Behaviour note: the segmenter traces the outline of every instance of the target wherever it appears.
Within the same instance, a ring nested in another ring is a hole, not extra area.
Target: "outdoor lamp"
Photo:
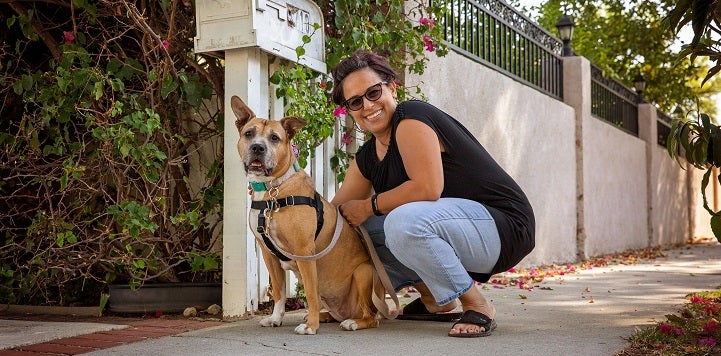
[[[646,81],[642,74],[641,75],[640,73],[635,76],[633,80],[633,84],[638,96],[637,101],[638,103],[642,103],[644,102],[643,97],[643,93],[645,89],[646,85]]]
[[[573,21],[566,15],[565,15],[557,22],[556,27],[558,30],[559,36],[563,43],[562,56],[572,56],[572,51],[570,47],[570,42],[572,38],[575,25]]]

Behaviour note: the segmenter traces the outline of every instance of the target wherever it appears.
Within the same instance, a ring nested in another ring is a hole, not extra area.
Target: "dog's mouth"
[[[255,160],[249,163],[246,167],[247,172],[250,173],[254,173],[262,175],[270,176],[272,173],[272,168],[270,168],[266,167],[264,163],[259,160]]]

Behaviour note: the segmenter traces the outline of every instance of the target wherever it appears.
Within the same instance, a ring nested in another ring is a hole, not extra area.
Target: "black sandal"
[[[403,308],[402,313],[396,317],[396,319],[403,320],[432,321],[449,322],[457,320],[461,317],[462,313],[458,312],[451,312],[433,313],[429,312],[419,297],[417,298]]]
[[[477,333],[459,333],[453,334],[449,332],[448,336],[455,337],[461,337],[465,338],[478,337],[483,337],[488,336],[496,329],[497,325],[495,321],[486,315],[482,313],[470,310],[464,312],[460,319],[455,323],[453,325],[451,329],[457,324],[471,324],[479,326],[484,328],[484,331]]]

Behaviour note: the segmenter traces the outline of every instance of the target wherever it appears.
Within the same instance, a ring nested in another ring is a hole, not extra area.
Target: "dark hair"
[[[335,104],[341,105],[345,99],[341,84],[345,77],[351,73],[364,68],[369,68],[375,71],[383,81],[389,82],[395,80],[396,74],[385,57],[363,50],[358,50],[348,57],[342,60],[332,71],[333,80],[332,99]]]

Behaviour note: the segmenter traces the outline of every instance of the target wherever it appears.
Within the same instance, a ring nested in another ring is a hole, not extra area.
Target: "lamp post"
[[[635,76],[633,80],[633,84],[638,96],[637,99],[637,103],[644,103],[643,94],[644,91],[646,86],[646,81],[642,74],[641,75],[640,73]]]
[[[557,21],[556,27],[558,31],[560,39],[562,40],[563,44],[562,57],[571,56],[573,55],[572,51],[570,47],[570,42],[572,38],[575,24],[568,16],[564,14],[562,18]]]

